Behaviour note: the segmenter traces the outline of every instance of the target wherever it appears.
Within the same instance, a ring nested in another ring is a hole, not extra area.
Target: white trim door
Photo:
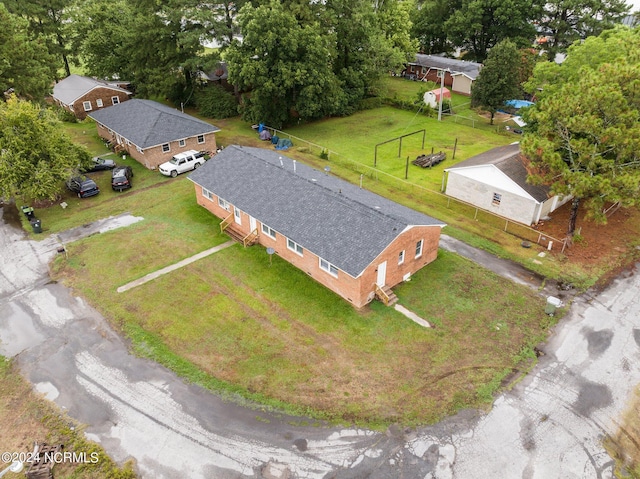
[[[249,216],[250,224],[250,231],[252,231],[252,232],[257,229],[256,219],[251,216]]]
[[[381,288],[385,286],[386,280],[386,272],[387,262],[385,261],[379,265],[377,271],[377,277],[376,284]]]
[[[241,225],[241,210],[234,206],[234,220],[236,224]]]

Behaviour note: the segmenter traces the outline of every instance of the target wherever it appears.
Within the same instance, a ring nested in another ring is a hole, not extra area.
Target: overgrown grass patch
[[[54,266],[57,277],[64,279],[131,337],[135,349],[203,385],[292,412],[373,425],[397,421],[409,424],[432,422],[460,408],[481,405],[497,387],[507,371],[518,367],[518,351],[545,338],[546,317],[542,300],[531,291],[515,286],[455,255],[444,253],[397,290],[402,304],[436,325],[433,329],[423,329],[394,310],[376,302],[360,311],[277,256],[270,259],[262,247],[243,248],[238,244],[120,295],[114,289],[127,281],[167,264],[169,257],[143,251],[147,247],[157,251],[197,252],[222,240],[206,210],[196,205],[204,217],[187,206],[187,195],[195,205],[192,189],[186,194],[175,182],[145,192],[136,212],[146,218],[142,223],[68,245],[69,258],[58,257]],[[157,190],[172,188],[172,207],[150,200]]]

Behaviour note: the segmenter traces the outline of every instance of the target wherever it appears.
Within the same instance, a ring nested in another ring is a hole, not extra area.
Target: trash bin
[[[23,213],[24,213],[28,220],[30,221],[35,217],[33,208],[28,206],[22,206],[21,208]]]
[[[38,219],[34,219],[36,220],[31,221],[31,225],[34,233],[42,233],[41,222],[42,221]]]
[[[562,301],[558,298],[552,296],[548,296],[545,308],[545,313],[551,316],[555,314],[557,308],[561,307],[562,305]]]

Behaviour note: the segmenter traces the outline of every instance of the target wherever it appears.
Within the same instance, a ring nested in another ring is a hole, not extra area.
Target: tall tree
[[[4,0],[4,4],[11,13],[24,17],[30,22],[30,31],[32,38],[36,38],[46,43],[49,53],[60,59],[60,64],[64,69],[66,76],[70,75],[70,64],[72,55],[70,50],[68,9],[73,0]]]
[[[454,48],[448,34],[448,29],[444,26],[453,13],[462,7],[462,0],[424,0],[418,4],[416,9],[413,14],[412,36],[418,40],[422,52],[427,54],[442,53],[451,53]]]
[[[570,239],[574,236],[579,208],[584,205],[589,216],[602,223],[607,222],[602,207],[609,202],[620,202],[623,206],[640,205],[640,87],[640,30],[620,28],[589,39],[583,44],[576,44],[569,49],[567,60],[563,65],[552,67],[548,63],[537,66],[528,88],[538,88],[538,102],[524,114],[529,129],[522,141],[522,151],[529,158],[532,173],[529,178],[533,183],[550,185],[553,194],[573,195],[573,200],[567,234]],[[604,60],[605,52],[611,52],[610,59]]]
[[[493,124],[495,113],[504,106],[506,100],[517,98],[520,91],[519,70],[521,62],[521,54],[514,43],[508,40],[503,40],[491,49],[482,69],[472,87],[471,96],[472,106],[482,106],[491,113],[490,123]]]
[[[58,196],[63,181],[68,178],[72,171],[90,160],[90,155],[84,147],[75,144],[60,128],[59,121],[52,112],[30,102],[18,99],[14,96],[5,103],[0,103],[0,197],[11,198],[17,193],[34,200],[53,199]]]
[[[489,50],[501,40],[510,39],[522,47],[530,45],[536,34],[536,30],[532,21],[538,19],[540,15],[540,9],[539,0],[463,0],[460,9],[456,10],[446,22],[445,27],[453,44],[466,50],[470,58],[479,62],[483,62]]]
[[[4,92],[11,88],[21,97],[27,98],[37,101],[43,101],[45,94],[50,91],[50,86],[55,76],[54,62],[45,45],[41,39],[31,40],[28,33],[28,24],[26,20],[10,14],[1,2],[0,4],[0,23],[3,27],[0,31],[0,92]],[[0,95],[0,101],[5,99]]]
[[[296,116],[306,119],[312,119],[331,114],[338,110],[343,95],[331,67],[333,36],[322,32],[317,24],[301,25],[293,13],[276,0],[256,8],[246,5],[240,13],[239,20],[244,37],[242,43],[234,41],[225,54],[228,64],[230,81],[244,90],[251,89],[250,95],[246,96],[243,115],[246,119],[257,122],[261,121],[279,127],[289,122]]]
[[[544,5],[544,13],[540,20],[540,27],[542,31],[547,33],[550,38],[546,45],[548,57],[550,61],[554,60],[558,52],[564,52],[574,41],[587,38],[589,36],[597,36],[603,31],[614,27],[629,11],[631,7],[626,4],[625,0],[549,0]]]

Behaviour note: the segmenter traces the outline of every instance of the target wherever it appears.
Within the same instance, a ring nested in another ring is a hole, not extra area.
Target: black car
[[[122,191],[132,187],[132,183],[131,180],[133,176],[133,172],[131,166],[121,166],[113,169],[112,174],[112,189],[118,191]]]
[[[82,171],[89,172],[93,172],[107,170],[112,170],[117,166],[113,160],[99,157],[93,157],[92,160],[91,166]]]
[[[96,183],[90,178],[85,175],[77,175],[79,176],[74,176],[69,179],[66,184],[69,190],[73,191],[77,194],[79,198],[85,198],[93,196],[99,194],[100,190]]]

